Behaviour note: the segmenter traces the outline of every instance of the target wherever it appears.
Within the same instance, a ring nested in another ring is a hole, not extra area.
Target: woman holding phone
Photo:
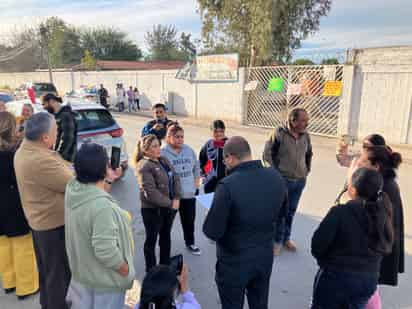
[[[159,237],[160,255],[160,264],[168,265],[170,263],[171,241],[171,230],[176,212],[179,208],[181,195],[180,186],[180,182],[170,161],[161,155],[160,143],[158,138],[154,135],[150,134],[143,137],[137,146],[136,161],[137,176],[140,189],[140,195],[142,206],[141,211],[146,232],[146,238],[144,246],[144,253],[146,265],[146,272],[149,272],[153,267],[157,265],[155,250],[157,240]]]
[[[380,173],[372,169],[360,168],[353,173],[349,171],[348,192],[351,200],[343,205],[332,207],[315,232],[312,239],[312,254],[317,261],[320,268],[315,278],[312,309],[337,308],[349,305],[350,308],[364,308],[376,290],[379,278],[382,258],[391,252],[394,238],[393,231],[391,202],[383,190],[384,180]]]
[[[142,285],[140,303],[134,309],[201,309],[201,307],[194,295],[189,289],[188,282],[188,269],[187,265],[183,265],[182,272],[177,278],[176,274],[169,267],[163,266],[156,266],[147,274],[143,281]],[[180,303],[175,300],[176,295],[181,296],[182,300]]]

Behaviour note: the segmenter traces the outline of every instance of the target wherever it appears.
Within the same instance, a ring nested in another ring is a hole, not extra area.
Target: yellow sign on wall
[[[342,93],[343,83],[342,81],[326,81],[324,87],[323,96],[334,96],[336,97],[341,96]]]

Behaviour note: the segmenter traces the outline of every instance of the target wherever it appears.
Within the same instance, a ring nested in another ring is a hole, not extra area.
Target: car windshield
[[[56,87],[55,89],[54,85],[45,83],[43,84],[44,83],[40,84],[34,84],[33,87],[35,91],[50,92],[56,92]]]
[[[0,101],[2,101],[6,103],[9,102],[13,100],[12,96],[5,94],[0,94]]]
[[[76,110],[76,120],[78,127],[79,132],[85,131],[96,130],[104,129],[112,126],[116,124],[115,120],[113,118],[108,111],[104,110]]]

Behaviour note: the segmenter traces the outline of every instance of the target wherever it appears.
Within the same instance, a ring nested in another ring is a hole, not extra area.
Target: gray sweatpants
[[[111,293],[100,293],[93,289],[87,288],[80,284],[72,280],[70,284],[66,299],[70,309],[120,309],[124,308],[125,298],[125,292]]]

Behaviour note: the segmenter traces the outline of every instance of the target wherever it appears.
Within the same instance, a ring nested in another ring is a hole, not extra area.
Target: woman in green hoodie
[[[67,186],[65,200],[65,226],[66,248],[72,275],[71,286],[67,297],[72,309],[114,309],[123,308],[126,290],[131,288],[135,273],[133,263],[133,239],[130,224],[130,215],[120,208],[108,192],[112,182],[117,176],[108,166],[108,157],[104,148],[98,144],[89,143],[83,145],[77,154],[74,165],[76,176]]]

